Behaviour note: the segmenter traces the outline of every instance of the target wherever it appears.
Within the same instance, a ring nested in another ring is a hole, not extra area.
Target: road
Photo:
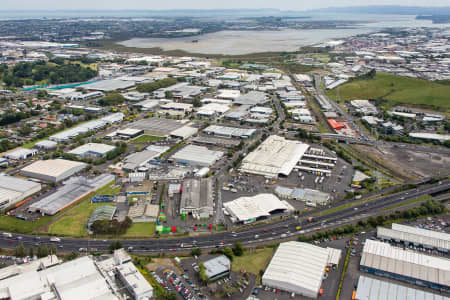
[[[284,239],[293,238],[301,234],[306,234],[321,229],[327,229],[355,222],[360,219],[364,219],[382,212],[383,209],[399,203],[405,202],[426,195],[450,190],[450,178],[440,182],[428,185],[423,185],[413,189],[382,197],[369,201],[316,217],[313,223],[306,222],[308,215],[303,216],[299,219],[292,217],[285,218],[271,223],[256,224],[235,232],[223,232],[212,234],[207,234],[194,237],[161,238],[147,239],[136,239],[122,240],[124,247],[133,247],[133,252],[142,253],[156,253],[185,252],[197,247],[205,250],[209,250],[219,247],[230,246],[239,240],[246,246],[252,246],[258,244],[274,243]],[[86,248],[90,251],[107,251],[111,241],[107,240],[61,238],[61,242],[55,244],[60,246],[60,251],[77,251],[81,248]],[[0,239],[0,248],[14,248],[22,241],[26,248],[37,243],[46,244],[51,244],[49,237],[40,237],[38,241],[35,236],[15,235],[10,239],[1,234]],[[295,230],[298,225],[303,226],[301,231]]]

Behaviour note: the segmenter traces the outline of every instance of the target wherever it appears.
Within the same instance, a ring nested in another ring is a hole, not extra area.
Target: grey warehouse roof
[[[382,300],[386,299],[405,300],[449,300],[450,298],[440,295],[434,294],[416,289],[400,285],[393,283],[372,278],[364,276],[360,276],[356,293],[356,299],[363,300]]]
[[[222,255],[204,262],[205,271],[208,278],[210,278],[230,270],[231,266],[231,262],[230,261],[226,256]]]

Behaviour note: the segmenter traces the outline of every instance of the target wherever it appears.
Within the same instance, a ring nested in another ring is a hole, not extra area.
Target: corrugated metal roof
[[[368,277],[364,276],[359,277],[357,290],[355,299],[360,300],[428,300],[450,300],[450,298],[440,295],[434,294],[416,289]]]
[[[265,272],[262,278],[263,282],[268,281],[279,282],[280,286],[285,284],[293,286],[298,286],[300,290],[307,290],[317,295],[322,283],[322,279],[325,272],[325,268],[329,264],[330,252],[340,251],[336,249],[318,247],[311,244],[298,242],[287,242],[280,244],[277,250]]]
[[[445,238],[447,238],[446,234],[440,235],[435,235],[436,232],[433,232],[429,230],[425,230],[417,231],[414,230],[410,232],[405,232],[392,229],[379,227],[377,229],[377,236],[386,239],[390,239],[410,242],[410,243],[423,245],[426,247],[431,247],[450,250],[450,241]],[[415,231],[416,233],[412,232]]]
[[[389,244],[371,240],[366,240],[361,259],[360,265],[388,272],[443,285],[450,286],[450,260],[438,257],[430,256],[415,252],[394,247]]]

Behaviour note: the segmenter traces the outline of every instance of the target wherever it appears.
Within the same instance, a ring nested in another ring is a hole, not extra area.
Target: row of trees
[[[16,247],[14,251],[14,255],[17,257],[24,257],[28,255],[28,256],[32,257],[35,255],[39,258],[45,257],[49,255],[50,254],[56,255],[57,254],[57,250],[56,245],[51,245],[49,248],[46,244],[42,245],[40,244],[37,246],[36,253],[34,247],[32,246],[31,245],[27,252],[27,250],[22,242],[18,247]]]
[[[412,220],[430,215],[436,215],[444,213],[446,211],[446,207],[442,203],[432,200],[428,200],[419,206],[409,209],[401,211],[396,211],[389,215],[380,215],[376,217],[370,217],[367,221],[361,220],[355,225],[351,224],[325,231],[318,232],[312,235],[306,236],[299,236],[298,240],[302,242],[307,242],[327,238],[351,234],[361,230],[364,230],[368,228],[375,228],[378,226],[383,226],[388,223],[392,223],[401,220]]]
[[[159,80],[153,82],[147,83],[138,84],[136,88],[138,92],[145,93],[150,93],[156,90],[161,88],[165,88],[173,85],[177,83],[177,79],[173,78],[167,78]]]

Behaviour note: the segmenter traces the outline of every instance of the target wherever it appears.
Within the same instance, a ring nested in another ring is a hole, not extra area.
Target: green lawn
[[[377,73],[374,79],[362,80],[357,80],[346,83],[339,87],[340,99],[347,101],[358,99],[384,99],[389,101],[389,105],[397,104],[408,104],[436,108],[450,109],[450,85],[445,85],[421,79],[405,77],[401,76],[384,73]],[[336,99],[336,89],[325,92],[331,98]]]
[[[131,227],[128,230],[123,236],[127,237],[152,236],[153,236],[155,232],[155,228],[156,226],[154,222],[148,222],[144,223],[133,223]]]
[[[27,221],[18,219],[17,218],[4,215],[0,216],[0,230],[7,232],[13,232],[25,234],[31,234],[35,230],[46,223],[51,220],[52,217],[46,216],[42,217],[38,220],[34,222]]]
[[[165,139],[162,137],[155,136],[149,135],[141,135],[141,136],[134,138],[136,139],[131,140],[131,143],[136,144],[141,144],[151,142],[160,141]]]
[[[258,249],[254,251],[246,251],[243,256],[238,257],[234,257],[232,264],[232,270],[235,272],[239,272],[241,269],[254,274],[259,275],[260,270],[265,270],[273,255],[275,250],[274,248],[265,248],[263,249]]]

